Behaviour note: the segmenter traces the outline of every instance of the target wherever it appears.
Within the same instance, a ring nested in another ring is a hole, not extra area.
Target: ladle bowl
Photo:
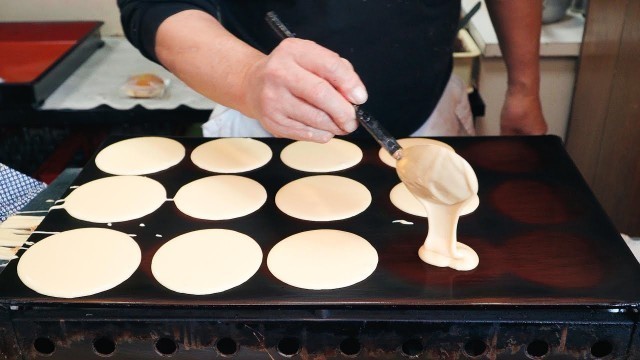
[[[461,203],[474,196],[478,190],[478,181],[473,170],[467,161],[453,151],[445,147],[431,144],[408,147],[402,150],[402,158],[398,160],[396,170],[401,180],[414,195],[438,204],[449,205]]]

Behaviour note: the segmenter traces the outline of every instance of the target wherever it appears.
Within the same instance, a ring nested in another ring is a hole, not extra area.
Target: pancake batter
[[[50,207],[51,209],[64,208],[73,218],[96,223],[109,223],[126,221],[140,218],[157,210],[167,199],[166,191],[162,184],[150,178],[139,176],[112,176],[95,180],[82,185],[72,191],[66,198],[63,205]]]
[[[378,261],[378,254],[371,244],[360,236],[348,232],[328,229],[320,229],[295,234],[281,241],[273,247],[267,258],[267,265],[272,274],[280,280],[290,285],[304,289],[319,290],[343,288],[359,282],[371,275],[376,268]]]
[[[243,284],[255,274],[261,265],[263,256],[261,248],[251,237],[235,231],[223,229],[208,229],[190,232],[179,236],[164,244],[154,255],[151,265],[152,272],[157,281],[170,290],[181,293],[195,295],[203,295],[222,292]]]
[[[203,144],[194,149],[191,155],[192,162],[197,166],[208,171],[222,173],[240,173],[260,168],[269,162],[272,157],[272,152],[269,146],[258,140],[247,138],[224,138],[210,141]]]
[[[44,295],[61,298],[74,298],[92,295],[111,289],[128,279],[137,269],[141,261],[141,251],[137,243],[128,235],[115,230],[98,228],[82,228],[62,232],[48,237],[31,246],[20,258],[17,268],[18,275],[25,285],[37,292]]]
[[[346,219],[357,215],[365,210],[370,204],[372,199],[369,190],[359,182],[348,178],[330,175],[317,175],[303,178],[288,183],[277,192],[275,199],[276,204],[279,209],[290,216],[300,219],[312,221],[330,221]]]
[[[267,193],[264,187],[254,180],[245,177],[234,175],[218,175],[200,179],[185,185],[179,189],[174,198],[174,202],[177,208],[185,214],[195,218],[207,220],[228,220],[248,215],[258,210],[266,201]]]
[[[362,150],[356,145],[347,141],[335,138],[333,138],[326,143],[317,143],[305,141],[294,142],[283,149],[280,156],[284,164],[296,170],[310,172],[333,172],[347,169],[354,166],[360,162],[363,156]]]
[[[96,166],[101,170],[107,173],[115,175],[142,175],[154,173],[167,169],[179,163],[185,156],[185,147],[177,141],[172,139],[160,137],[138,137],[117,142],[108,146],[99,152],[95,159]]]
[[[422,204],[428,213],[429,231],[423,246],[419,250],[419,256],[423,261],[432,265],[443,267],[450,267],[457,270],[471,270],[478,266],[479,259],[475,251],[466,245],[457,242],[457,224],[463,208],[476,197],[478,186],[477,179],[471,166],[461,157],[449,149],[436,145],[422,145],[408,148],[403,150],[403,157],[397,163],[397,173],[408,189]]]

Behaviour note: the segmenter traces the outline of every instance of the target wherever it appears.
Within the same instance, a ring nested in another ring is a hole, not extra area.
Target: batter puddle
[[[198,167],[211,172],[224,173],[240,173],[260,168],[269,162],[272,157],[272,152],[269,146],[258,140],[247,138],[221,138],[204,143],[195,148],[191,154],[191,160]]]
[[[319,143],[303,141],[298,141],[291,144],[284,148],[280,155],[281,159],[285,165],[297,170],[309,172],[333,172],[343,170],[354,166],[362,160],[363,156],[362,150],[355,144],[339,139],[333,138],[326,143]]]
[[[96,166],[101,170],[107,173],[115,175],[141,175],[155,173],[169,168],[179,163],[185,157],[185,149],[183,145],[177,141],[172,139],[160,137],[138,137],[117,142],[108,146],[99,152],[95,159]]]
[[[76,188],[64,200],[64,204],[52,206],[50,210],[63,208],[74,218],[95,223],[112,223],[126,221],[140,218],[157,210],[167,199],[166,191],[162,184],[152,179],[141,176],[112,176],[91,181]]]

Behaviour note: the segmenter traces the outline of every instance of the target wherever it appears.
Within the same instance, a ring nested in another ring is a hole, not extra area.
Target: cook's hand
[[[294,38],[284,40],[267,56],[253,65],[246,73],[243,84],[245,91],[248,108],[246,115],[258,119],[266,130],[275,136],[301,140],[324,142],[329,140],[335,135],[343,135],[354,131],[358,126],[355,116],[355,111],[352,104],[362,104],[368,99],[365,87],[349,62],[335,53],[311,41]]]
[[[539,96],[508,92],[501,113],[501,124],[500,129],[501,135],[542,135],[547,133],[548,128],[543,115]]]

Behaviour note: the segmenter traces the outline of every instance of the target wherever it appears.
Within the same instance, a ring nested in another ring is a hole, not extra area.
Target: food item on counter
[[[424,207],[428,215],[429,229],[425,242],[419,249],[418,254],[423,261],[429,264],[442,267],[449,267],[456,270],[465,271],[471,270],[478,266],[479,260],[477,253],[468,246],[457,241],[457,224],[463,208],[477,197],[478,185],[477,178],[469,163],[451,149],[438,145],[419,145],[403,149],[403,156],[397,163],[396,168],[398,175],[407,188],[420,202]]]
[[[414,195],[409,191],[404,183],[400,183],[395,186],[392,189],[389,196],[392,203],[399,209],[412,215],[423,217],[427,217],[426,209]],[[474,200],[464,204],[466,205],[461,210],[460,215],[466,215],[474,211],[479,206],[479,199],[477,195],[475,195]]]
[[[21,256],[17,268],[18,276],[25,285],[37,292],[44,295],[61,298],[74,298],[92,295],[111,289],[125,281],[136,271],[141,261],[141,251],[139,246],[129,235],[115,230],[98,228],[82,228],[62,232],[48,237],[34,244]]]
[[[177,208],[186,215],[199,219],[210,220],[224,220],[237,218],[248,215],[258,210],[266,202],[267,193],[264,187],[254,180],[245,177],[234,175],[215,175],[196,180],[181,187],[173,199]]]
[[[405,149],[413,146],[426,145],[437,145],[442,146],[449,149],[453,151],[452,147],[445,143],[440,141],[427,138],[422,138],[417,137],[413,138],[403,138],[397,140],[404,150]],[[381,148],[378,154],[381,161],[387,165],[392,167],[396,167],[396,160],[383,148]]]
[[[276,193],[275,202],[278,208],[288,215],[300,219],[314,221],[329,221],[346,219],[357,215],[366,210],[372,201],[371,194],[367,188],[359,182],[345,177],[330,175],[316,175],[295,180],[285,185]]]
[[[163,97],[167,84],[162,78],[154,74],[148,73],[132,75],[128,78],[122,89],[127,96],[135,98],[152,98]]]
[[[148,136],[149,137],[140,137],[123,140],[112,144],[101,150],[97,155],[95,159],[95,163],[98,168],[107,173],[117,175],[142,175],[160,172],[178,164],[185,157],[185,148],[180,142],[168,138]]]
[[[286,238],[275,245],[268,254],[267,265],[271,273],[277,278],[285,283],[295,287],[313,290],[324,290],[342,288],[355,284],[367,278],[375,271],[378,261],[378,254],[374,247],[365,239],[355,234],[343,231],[330,229],[320,229],[295,234]]]
[[[191,232],[178,236],[161,246],[155,254],[151,263],[151,268],[153,275],[160,284],[173,291],[186,294],[197,295],[204,295],[222,292],[242,284],[251,278],[258,270],[262,262],[263,255],[260,246],[251,237],[236,231],[224,229],[206,229]]]
[[[73,218],[96,223],[110,223],[126,221],[140,218],[157,210],[167,199],[166,189],[157,181],[143,176],[112,176],[91,181],[80,186],[71,192],[60,207],[65,209]],[[55,206],[50,209],[58,208]]]
[[[363,154],[361,149],[356,145],[347,141],[335,138],[333,138],[326,143],[318,143],[306,141],[298,141],[288,145],[281,152],[280,157],[284,164],[294,169],[309,172],[332,172],[347,169],[356,165],[362,160]]]
[[[191,160],[198,167],[208,171],[222,173],[238,173],[253,170],[261,167],[268,163],[272,157],[272,152],[269,146],[258,140],[247,138],[221,138],[204,143],[195,148],[191,154]]]

